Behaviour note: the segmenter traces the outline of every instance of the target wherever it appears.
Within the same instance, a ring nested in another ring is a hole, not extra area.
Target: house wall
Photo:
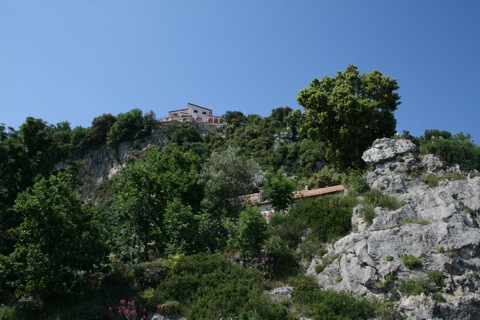
[[[221,117],[212,115],[212,111],[209,109],[194,105],[189,103],[187,109],[183,109],[179,110],[169,111],[169,115],[170,119],[174,119],[178,121],[184,122],[186,121],[198,123],[198,124],[203,123],[213,125],[218,125],[224,122],[224,119]]]

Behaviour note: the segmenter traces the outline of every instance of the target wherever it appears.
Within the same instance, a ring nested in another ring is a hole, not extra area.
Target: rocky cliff
[[[318,283],[325,288],[348,291],[360,296],[367,296],[394,302],[395,308],[411,319],[480,319],[480,176],[462,174],[458,168],[444,168],[441,161],[433,155],[415,156],[415,145],[405,140],[380,139],[375,141],[372,148],[364,153],[363,159],[373,167],[367,178],[369,185],[395,197],[403,203],[402,207],[392,212],[380,207],[375,208],[375,217],[370,225],[363,218],[361,205],[354,209],[352,223],[354,232],[333,244],[327,254],[312,261],[307,273],[316,277]],[[334,260],[318,274],[315,270],[317,265]]]
[[[165,145],[168,141],[168,135],[160,128],[153,130],[151,135],[138,145],[134,147],[131,142],[123,142],[115,149],[108,146],[104,145],[96,149],[90,150],[80,159],[83,184],[80,191],[82,196],[86,199],[92,199],[94,192],[100,185],[116,176],[127,162],[135,158],[135,156],[153,146],[158,145]],[[68,168],[75,162],[71,159],[56,165],[56,170]]]

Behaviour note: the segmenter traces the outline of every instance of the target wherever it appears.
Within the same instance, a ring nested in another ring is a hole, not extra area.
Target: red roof
[[[307,198],[336,193],[345,191],[345,187],[342,185],[335,185],[337,186],[333,186],[315,189],[310,190],[306,190],[296,191],[293,195],[294,199]],[[249,200],[253,202],[257,199],[259,194],[257,193],[253,193],[255,194],[249,194],[242,197],[244,197]],[[258,205],[270,204],[269,200],[265,200],[258,203]]]

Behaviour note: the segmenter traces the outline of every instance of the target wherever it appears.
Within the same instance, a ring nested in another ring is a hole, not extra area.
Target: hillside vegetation
[[[379,73],[359,74],[352,65],[335,77],[315,80],[298,97],[306,112],[285,107],[273,109],[269,116],[245,115],[238,110],[225,113],[227,127],[202,134],[191,125],[163,126],[152,112],[144,114],[139,108],[120,115],[105,114],[93,119],[91,127],[71,127],[67,121],[53,126],[40,119],[28,118],[17,130],[0,125],[0,299],[0,319],[143,319],[157,313],[172,318],[184,316],[188,319],[294,319],[304,316],[316,319],[394,319],[401,316],[390,304],[371,298],[359,298],[342,291],[323,290],[305,272],[313,259],[325,255],[334,242],[352,231],[352,213],[357,205],[363,205],[365,220],[373,219],[375,206],[396,210],[403,203],[370,187],[365,180],[368,169],[360,156],[374,140],[395,133],[393,113],[399,103],[397,82]],[[458,165],[460,170],[474,174],[480,167],[480,147],[467,135],[435,130],[426,130],[423,137],[414,137],[405,131],[400,138],[411,139],[419,148],[419,155],[434,154],[447,166]],[[346,195],[292,202],[291,191],[342,184],[349,190]],[[275,205],[276,213],[268,223],[257,207],[244,201],[240,196],[263,190]],[[108,176],[92,170],[94,156],[102,162],[121,162],[121,169]],[[294,288],[292,297],[277,299],[264,292],[283,286]],[[337,117],[322,118],[323,108],[338,109]],[[317,274],[337,258],[332,256],[315,267]],[[418,170],[412,174],[428,181],[435,179]],[[356,132],[351,120],[365,114]],[[378,118],[378,110],[388,122],[370,122]],[[350,99],[349,108],[333,107]],[[343,132],[333,140],[330,132]],[[358,137],[363,137],[361,146],[355,142]],[[353,136],[344,132],[349,125]],[[365,132],[365,123],[372,126]]]

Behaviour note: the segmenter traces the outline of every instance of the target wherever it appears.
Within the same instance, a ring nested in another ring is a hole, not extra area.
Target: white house
[[[188,102],[187,108],[169,111],[169,116],[160,120],[162,122],[168,122],[172,121],[181,122],[188,122],[200,128],[213,128],[220,127],[226,125],[224,121],[223,117],[213,115],[211,109],[205,108]]]

